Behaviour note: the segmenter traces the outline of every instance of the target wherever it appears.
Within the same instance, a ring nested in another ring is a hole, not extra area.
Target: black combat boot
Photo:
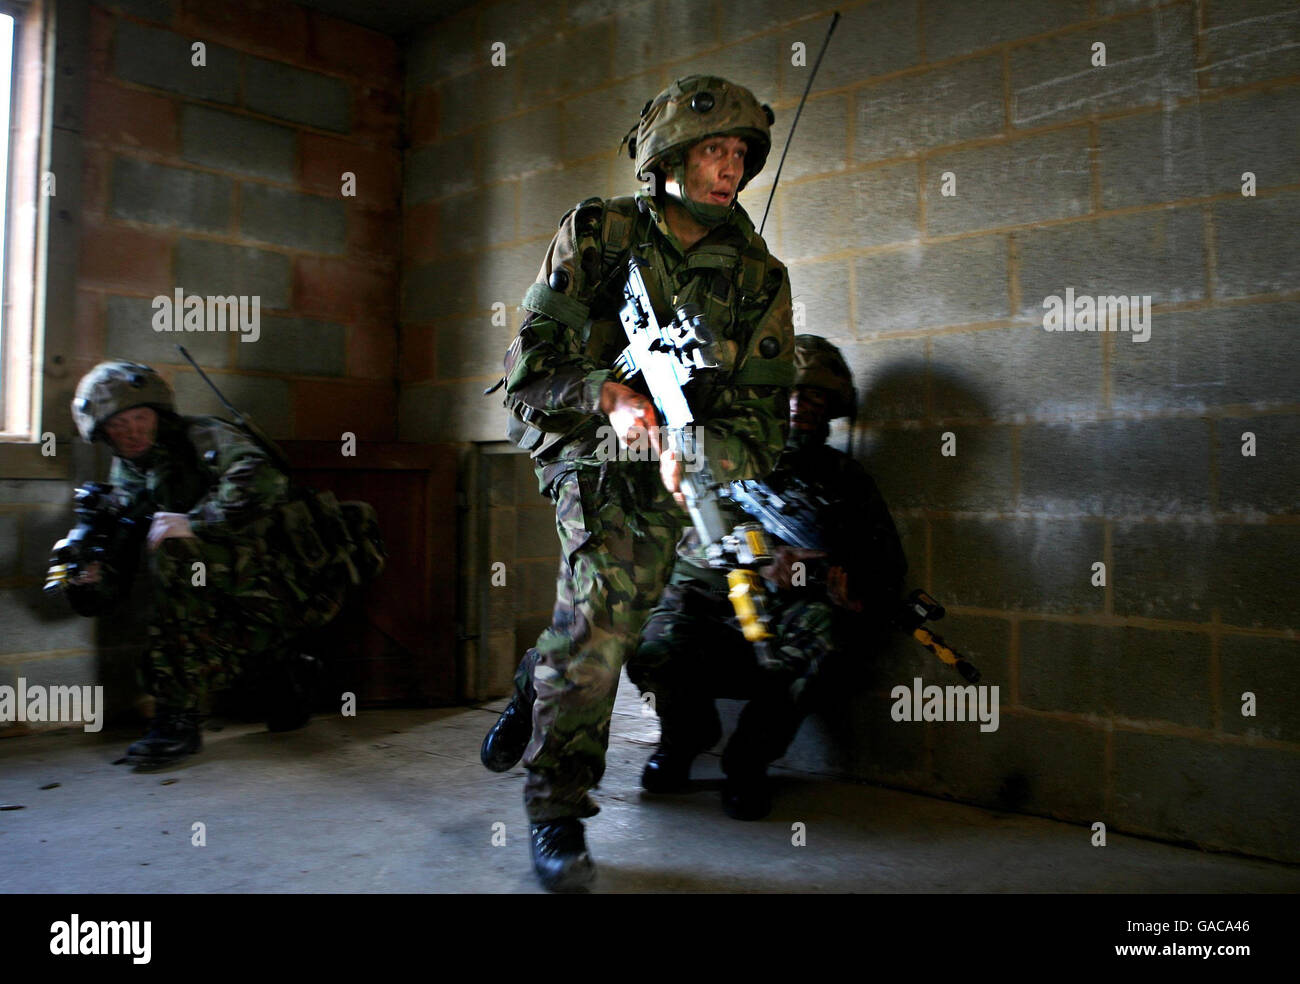
[[[692,761],[701,753],[715,745],[721,736],[721,723],[711,702],[707,709],[695,708],[684,714],[679,711],[661,715],[661,740],[657,751],[651,755],[644,768],[641,779],[642,788],[653,793],[679,792],[688,788]]]
[[[689,786],[690,772],[694,758],[699,754],[700,749],[692,747],[684,747],[667,742],[661,741],[658,750],[646,761],[641,778],[641,787],[647,791],[654,793],[669,793],[685,791]]]
[[[532,735],[532,704],[516,693],[483,740],[480,756],[485,767],[494,772],[505,772],[514,767],[521,759]]]
[[[788,695],[788,681],[774,675],[765,688],[745,705],[730,740],[723,751],[721,766],[726,777],[722,793],[722,806],[727,815],[735,819],[750,821],[764,819],[772,810],[772,798],[766,767],[782,755],[793,739],[803,716]]]
[[[149,730],[145,736],[128,747],[126,757],[131,764],[150,766],[167,765],[199,751],[202,745],[199,718],[197,712],[182,712],[160,711],[151,722]]]
[[[725,813],[734,819],[746,821],[760,820],[769,815],[772,808],[772,798],[765,768],[760,766],[755,768],[734,769],[727,774],[722,791],[722,804]]]
[[[294,730],[302,727],[307,723],[314,708],[317,689],[324,668],[319,660],[306,654],[296,654],[275,666],[269,675],[263,697],[268,731],[279,732]]]
[[[576,818],[566,818],[533,825],[531,829],[532,853],[535,871],[542,885],[551,892],[572,892],[583,891],[595,881],[596,869],[587,849],[582,821]]]

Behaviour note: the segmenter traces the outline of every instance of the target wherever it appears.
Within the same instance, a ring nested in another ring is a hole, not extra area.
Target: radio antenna
[[[783,165],[801,113],[833,32],[841,16],[838,11],[834,13],[821,49],[809,77],[785,144],[760,225],[759,230],[760,236],[764,227]]]

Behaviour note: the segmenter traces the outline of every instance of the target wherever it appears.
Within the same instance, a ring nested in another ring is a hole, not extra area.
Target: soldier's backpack
[[[378,516],[372,505],[363,501],[338,501],[333,493],[304,486],[291,481],[286,502],[277,507],[293,553],[308,569],[313,571],[336,566],[342,569],[351,585],[357,586],[378,576],[385,567],[387,553],[379,528]],[[289,477],[292,469],[281,448],[266,434],[246,417],[241,415],[238,421],[221,421],[226,425],[240,431],[265,452],[274,466]],[[218,453],[215,447],[195,446],[200,458],[208,462]]]

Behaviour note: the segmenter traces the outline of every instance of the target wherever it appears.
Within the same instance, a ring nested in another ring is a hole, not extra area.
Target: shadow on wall
[[[980,486],[1001,463],[987,460],[981,440],[971,441],[969,428],[923,424],[927,406],[963,407],[963,416],[986,417],[991,413],[978,383],[957,367],[930,368],[925,361],[911,357],[872,370],[868,389],[859,376],[859,428],[854,440],[855,454],[879,486],[898,528],[908,562],[904,591],[919,587],[931,590],[925,514],[932,510],[971,508],[981,499]],[[925,685],[965,685],[961,677],[900,630],[853,640],[844,668],[845,678],[828,687],[824,709],[808,720],[782,764],[911,788],[933,787],[925,725],[893,720],[891,689],[920,677]],[[1008,631],[1004,620],[961,616],[932,625],[981,670],[983,684],[999,686],[1004,702],[1009,691]],[[999,805],[1012,809],[1028,800],[1025,777],[1012,769],[1000,784]],[[946,457],[941,451],[947,431],[955,434],[958,453]],[[843,430],[831,443],[843,449]]]

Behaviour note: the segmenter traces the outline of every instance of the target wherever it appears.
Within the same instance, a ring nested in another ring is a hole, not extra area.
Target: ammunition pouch
[[[331,492],[298,488],[291,500],[280,508],[285,536],[295,556],[307,571],[314,573],[336,566],[346,571],[347,581],[353,586],[358,586],[382,573],[386,560],[386,552],[379,529],[377,514],[369,503],[358,501],[339,502]]]

